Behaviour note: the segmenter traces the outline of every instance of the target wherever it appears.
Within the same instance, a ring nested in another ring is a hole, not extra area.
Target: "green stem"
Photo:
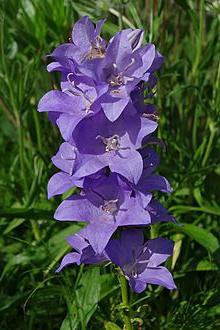
[[[36,109],[34,109],[33,113],[35,125],[37,139],[37,143],[39,151],[42,152],[42,141],[41,136],[40,125],[38,115],[36,111]]]
[[[197,135],[198,119],[198,115],[197,106],[195,109],[194,118],[193,125],[192,138],[193,150],[196,150],[197,144]]]
[[[197,46],[195,59],[194,64],[192,70],[192,75],[193,79],[195,78],[196,74],[200,61],[202,52],[202,48],[204,36],[204,19],[205,5],[205,1],[203,0],[200,1],[199,18],[199,34],[197,40]]]
[[[39,241],[40,239],[40,233],[38,224],[35,220],[31,220],[31,224],[34,236],[36,241]]]
[[[123,26],[123,12],[122,14],[123,8],[123,4],[122,6],[121,1],[119,1],[119,12],[118,21],[119,31],[122,30]]]
[[[215,129],[213,125],[212,124],[208,125],[210,126],[210,135],[208,143],[204,157],[202,163],[202,167],[204,167],[205,166],[211,151],[211,146],[212,146],[215,134]]]
[[[154,1],[152,0],[150,0],[150,29],[149,38],[149,42],[151,43],[153,39],[154,27]]]
[[[130,319],[128,295],[127,284],[127,282],[123,274],[119,270],[119,274],[118,276],[121,289],[122,302],[123,306],[123,316],[125,327],[126,330],[131,330],[133,329],[132,324]]]

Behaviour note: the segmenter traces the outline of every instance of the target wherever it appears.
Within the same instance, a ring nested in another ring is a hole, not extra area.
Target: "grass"
[[[153,237],[159,235],[172,238],[175,242],[175,252],[169,266],[174,274],[178,290],[172,293],[160,288],[151,287],[141,295],[129,294],[135,328],[146,329],[220,329],[220,286],[219,282],[220,250],[220,191],[220,150],[219,127],[220,103],[219,84],[220,80],[219,43],[220,7],[218,1],[194,1],[186,0],[158,1],[68,0],[2,0],[0,4],[0,79],[1,83],[0,102],[0,146],[1,150],[0,169],[0,228],[2,234],[0,240],[1,252],[0,329],[99,329],[116,330],[122,327],[122,311],[120,305],[120,292],[112,266],[101,267],[71,267],[58,276],[54,272],[61,257],[69,249],[63,238],[79,229],[79,225],[57,224],[53,219],[53,213],[60,199],[47,200],[46,187],[48,179],[55,171],[50,162],[50,158],[56,151],[60,141],[57,129],[48,122],[46,115],[36,113],[37,102],[44,93],[58,84],[57,76],[49,76],[45,69],[47,61],[46,56],[58,44],[68,40],[73,23],[82,15],[88,15],[93,19],[108,18],[103,32],[106,39],[121,28],[143,28],[145,32],[145,42],[154,42],[166,59],[165,65],[159,74],[159,81],[155,98],[160,118],[158,134],[166,143],[166,150],[160,150],[162,161],[158,172],[168,177],[174,189],[172,196],[158,196],[183,226],[160,224],[148,233]]]

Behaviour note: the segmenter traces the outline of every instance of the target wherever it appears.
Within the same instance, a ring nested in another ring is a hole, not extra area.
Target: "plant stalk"
[[[127,282],[124,276],[119,269],[119,274],[118,276],[121,289],[122,302],[123,306],[123,318],[126,330],[131,330],[133,329],[130,317],[129,303],[128,299],[128,295]]]

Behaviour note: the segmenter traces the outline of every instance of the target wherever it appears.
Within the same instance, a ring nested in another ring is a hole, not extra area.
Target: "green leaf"
[[[184,223],[186,224],[182,224],[182,226],[176,226],[175,224],[175,230],[184,233],[196,241],[210,252],[213,253],[219,248],[219,243],[216,237],[211,233],[207,230],[205,229],[192,224],[188,224]]]
[[[72,306],[70,309],[68,314],[62,323],[61,330],[76,329],[81,323],[81,329],[86,329],[89,321],[96,310],[98,305],[99,301],[105,297],[118,287],[114,285],[114,276],[111,274],[107,274],[101,275],[99,267],[94,267],[89,269],[83,274],[75,291]]]
[[[14,219],[14,220],[10,222],[6,229],[5,229],[3,233],[4,235],[7,234],[14,229],[22,224],[25,220],[23,219]]]
[[[66,242],[66,238],[71,235],[75,234],[82,227],[80,224],[76,223],[72,225],[71,225],[64,229],[60,231],[49,240],[48,245],[49,250],[51,254],[51,258],[52,260],[45,271],[44,272],[45,277],[51,270],[60,260],[68,251],[70,248],[69,244]]]
[[[108,330],[121,330],[121,328],[116,324],[112,322],[107,322],[105,325],[105,329]]]
[[[196,268],[197,271],[211,271],[218,270],[218,269],[217,265],[216,265],[208,260],[204,260],[206,259],[202,260],[198,263],[198,264]]]

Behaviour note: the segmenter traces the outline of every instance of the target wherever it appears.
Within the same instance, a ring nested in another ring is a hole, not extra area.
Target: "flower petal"
[[[147,284],[139,279],[131,278],[129,280],[129,284],[131,288],[134,292],[139,293],[143,292],[146,288]]]
[[[94,223],[91,223],[84,228],[81,231],[85,237],[89,240],[89,242],[96,253],[101,254],[105,248],[108,243],[109,240],[117,228],[117,224],[104,222],[103,223],[94,221]]]
[[[147,268],[144,272],[139,275],[139,279],[144,282],[146,283],[158,285],[163,286],[170,290],[176,289],[176,286],[173,280],[171,273],[164,267],[159,267],[157,268]]]
[[[84,197],[76,195],[73,195],[72,197],[62,202],[57,209],[54,215],[54,219],[61,221],[80,221],[84,222],[93,221],[98,217],[100,216],[100,212],[98,208],[96,207],[86,199]]]
[[[63,268],[71,264],[76,263],[78,266],[80,263],[81,255],[79,253],[73,252],[71,253],[69,253],[64,256],[59,267],[56,269],[56,273],[60,272]]]
[[[74,183],[72,177],[66,173],[62,172],[58,172],[51,177],[48,183],[48,188],[47,186],[48,194],[48,198],[50,198],[56,195],[62,194],[74,186]]]
[[[143,169],[143,161],[140,154],[135,150],[130,149],[126,150],[120,150],[116,156],[114,157],[109,165],[111,171],[120,174],[126,178],[132,183],[138,184],[137,183],[141,176]]]

